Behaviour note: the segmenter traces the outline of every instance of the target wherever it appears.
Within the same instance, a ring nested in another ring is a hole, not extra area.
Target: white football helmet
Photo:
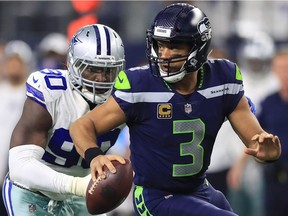
[[[94,24],[85,26],[78,30],[72,38],[70,42],[68,53],[67,62],[69,72],[71,81],[74,88],[77,91],[87,99],[93,103],[98,104],[105,102],[108,97],[109,97],[116,78],[119,72],[124,69],[125,61],[124,46],[120,37],[113,29],[107,26],[99,24]],[[99,69],[104,76],[107,77],[105,81],[91,80],[83,77],[83,72],[95,73],[99,73]]]

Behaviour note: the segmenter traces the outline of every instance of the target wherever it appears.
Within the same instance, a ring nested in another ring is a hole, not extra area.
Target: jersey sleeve
[[[226,110],[225,109],[226,115],[227,116],[229,116],[234,110],[243,96],[244,94],[243,78],[240,70],[237,64],[231,62],[227,60],[223,60],[225,77],[226,79],[225,85],[227,85],[228,86],[224,89],[227,89],[228,93],[227,95],[226,93],[224,98]]]
[[[26,95],[33,100],[39,104],[44,107],[46,107],[45,102],[44,92],[43,85],[43,81],[44,77],[39,70],[30,74],[30,75],[27,80],[26,85]]]
[[[28,78],[26,84],[26,95],[33,100],[42,106],[47,109],[47,106],[61,96],[62,91],[67,89],[67,81],[64,75],[64,71],[62,70],[54,70],[44,69],[44,70],[33,72]]]
[[[133,121],[139,118],[139,112],[135,112],[139,107],[141,103],[141,93],[145,91],[144,89],[145,89],[146,82],[144,70],[147,70],[148,67],[136,67],[138,68],[133,68],[125,71],[121,71],[116,79],[112,92],[112,96],[116,101],[124,112],[128,120],[129,121]]]

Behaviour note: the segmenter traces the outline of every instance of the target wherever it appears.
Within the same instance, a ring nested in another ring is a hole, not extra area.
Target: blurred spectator
[[[256,114],[261,111],[259,104],[266,96],[277,89],[278,83],[275,77],[271,71],[271,61],[275,51],[275,47],[273,39],[269,35],[264,32],[257,30],[257,26],[248,26],[254,31],[250,31],[241,28],[242,30],[239,29],[239,37],[243,40],[242,45],[239,49],[237,59],[238,64],[242,73],[245,95],[251,98],[256,107]],[[227,177],[230,188],[228,198],[234,211],[240,215],[251,216],[263,216],[264,212],[263,195],[263,167],[252,158],[243,153],[242,155],[229,172]],[[241,142],[241,140],[235,136],[235,142]],[[234,136],[235,135],[229,132],[230,136]]]
[[[7,82],[5,83],[16,87],[21,85],[21,84],[25,83],[27,77],[27,73],[29,73],[35,69],[35,63],[36,63],[34,54],[31,48],[26,42],[19,40],[14,40],[7,43],[4,49],[4,55],[3,80]]]
[[[245,77],[246,84],[249,88],[251,87],[255,88],[251,84],[259,83],[258,79],[267,79],[274,78],[271,80],[273,87],[275,91],[277,84],[276,80],[274,76],[271,72],[271,64],[273,56],[275,52],[275,47],[273,39],[269,35],[264,32],[260,31],[254,31],[251,28],[252,32],[248,35],[243,35],[242,37],[244,41],[242,46],[238,52],[239,54],[238,59],[238,63],[244,73],[248,73],[247,77]],[[261,94],[260,91],[263,92],[263,91],[259,89],[259,93],[256,94]]]
[[[287,127],[288,117],[288,49],[277,52],[273,60],[272,66],[273,72],[278,79],[280,84],[279,91],[268,96],[264,100],[261,104],[261,111],[258,117],[259,121],[264,129],[272,133],[277,133],[281,140],[282,148],[282,153],[280,158],[277,162],[265,165],[264,168],[265,208],[266,216],[287,216],[288,208],[288,201],[287,197],[288,191],[288,131]]]
[[[42,69],[46,68],[53,69],[66,69],[66,56],[68,48],[68,44],[67,37],[63,34],[54,32],[47,35],[40,41],[38,49],[38,69]]]
[[[288,26],[286,22],[288,18],[288,1],[238,1],[238,9],[236,19],[239,20],[244,20],[248,22],[257,22],[257,27],[262,30],[268,33],[272,37],[278,41],[287,40]],[[278,25],[279,22],[284,24]]]
[[[8,154],[9,148],[10,138],[12,131],[20,117],[26,96],[26,92],[25,83],[27,78],[33,67],[34,59],[32,51],[28,44],[22,41],[17,40],[7,43],[4,50],[3,74],[3,78],[0,84],[0,96],[1,100],[0,107],[0,138],[1,136],[0,143],[1,148],[0,155],[1,160],[0,167],[0,180],[1,192],[2,190],[2,185],[3,181],[8,169]],[[1,197],[1,207],[0,211],[2,216],[4,216],[6,211],[3,207],[2,196]]]

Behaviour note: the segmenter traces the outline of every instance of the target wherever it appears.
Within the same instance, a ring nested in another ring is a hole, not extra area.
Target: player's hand
[[[105,179],[105,172],[103,172],[103,169],[105,165],[108,169],[109,169],[111,173],[115,173],[116,172],[116,168],[113,165],[111,161],[114,160],[116,160],[120,162],[121,164],[125,164],[126,163],[124,158],[122,156],[118,155],[99,155],[93,159],[90,164],[91,172],[91,174],[93,181],[96,181],[96,175],[98,172],[98,176],[99,176],[104,179]]]
[[[245,149],[245,153],[249,155],[254,156],[256,161],[264,163],[265,162],[271,162],[279,159],[279,158],[281,154],[281,145],[278,136],[274,136],[273,134],[264,133],[263,131],[263,133],[254,135],[251,140],[254,142],[249,148]]]

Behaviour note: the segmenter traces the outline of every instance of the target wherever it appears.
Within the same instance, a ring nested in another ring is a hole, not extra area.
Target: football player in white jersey
[[[9,153],[9,172],[6,177],[3,187],[3,197],[7,211],[9,215],[23,216],[34,215],[44,216],[51,215],[64,216],[79,215],[83,216],[90,215],[86,209],[85,196],[87,186],[90,179],[89,161],[82,160],[76,150],[69,133],[70,124],[89,111],[94,107],[104,102],[110,94],[115,78],[125,65],[124,47],[121,38],[114,30],[107,26],[98,24],[83,26],[73,37],[70,42],[67,58],[68,70],[46,69],[32,73],[29,77],[26,84],[27,90],[27,96],[22,115],[12,134]],[[123,127],[123,125],[98,138],[97,142],[101,143],[101,149],[104,153],[115,143],[119,134]]]

